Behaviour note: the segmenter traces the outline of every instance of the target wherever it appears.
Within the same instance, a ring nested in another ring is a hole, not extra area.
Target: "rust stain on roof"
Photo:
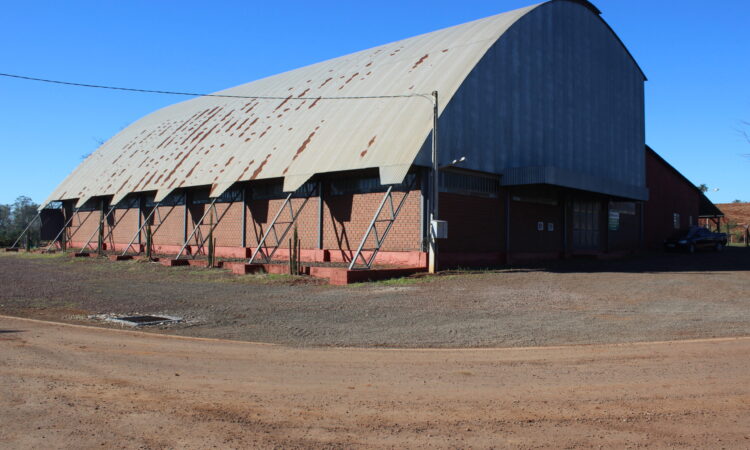
[[[241,180],[249,168],[254,164],[255,160],[251,160],[248,164],[243,170],[239,177],[238,177],[236,181],[237,181]]]
[[[274,110],[274,112],[277,111],[283,107],[288,101],[292,99],[292,95],[289,95],[286,99],[281,102]],[[290,90],[292,89],[291,87]]]
[[[339,87],[339,91],[340,90],[353,80],[355,77],[359,75],[359,72],[355,72],[351,77],[347,79],[341,87]]]
[[[300,98],[305,96],[310,90],[310,88],[306,88],[303,92],[298,95],[297,98]]]
[[[313,107],[317,105],[317,104],[321,99],[321,97],[317,97],[314,102],[308,107],[308,109],[312,109]]]
[[[200,161],[198,161],[190,170],[185,176],[185,178],[189,178],[192,174],[195,169],[196,169],[199,164],[200,166]]]
[[[377,136],[373,136],[369,142],[366,149],[364,150],[360,153],[360,157],[362,158],[364,157],[375,142]]]
[[[320,88],[324,87],[326,84],[332,80],[334,79],[330,77],[328,78],[324,81],[323,82],[319,87]]]
[[[234,156],[233,156],[229,158],[225,164],[225,166],[227,166],[234,160]]]
[[[255,118],[252,122],[251,121],[238,137],[240,137],[241,138],[253,125],[258,122],[258,118]]]
[[[301,145],[297,150],[292,160],[296,160],[301,153],[306,149],[309,144],[319,128],[320,127],[315,127],[315,131],[311,132],[309,136],[305,139]]]
[[[429,54],[426,54],[423,56],[412,66],[412,70],[415,69],[425,61],[429,56]]]
[[[265,159],[263,160],[259,166],[253,173],[250,179],[252,180],[256,179],[268,161],[271,155],[271,153],[267,154]]]

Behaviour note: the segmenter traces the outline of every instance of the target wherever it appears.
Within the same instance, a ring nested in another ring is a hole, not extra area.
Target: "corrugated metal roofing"
[[[218,92],[223,95],[279,97],[283,100],[256,100],[210,97],[200,97],[164,108],[140,119],[109,140],[78,166],[56,189],[46,201],[77,199],[79,206],[93,196],[114,195],[113,204],[132,192],[157,191],[156,201],[180,187],[211,185],[215,197],[238,181],[284,177],[284,191],[294,191],[316,173],[379,167],[382,184],[398,183],[402,180],[429,134],[432,126],[432,104],[429,98],[419,96],[379,99],[335,100],[326,97],[383,96],[423,94],[438,90],[443,107],[489,48],[514,22],[539,5],[535,5],[385,45],[316,64]]]

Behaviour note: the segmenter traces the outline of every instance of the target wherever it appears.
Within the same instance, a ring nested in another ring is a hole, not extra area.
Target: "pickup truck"
[[[692,254],[698,250],[707,249],[718,251],[722,251],[726,245],[728,236],[724,233],[719,233],[713,232],[703,227],[691,227],[688,229],[677,232],[665,241],[664,246],[665,250],[669,251],[674,250],[682,250]]]

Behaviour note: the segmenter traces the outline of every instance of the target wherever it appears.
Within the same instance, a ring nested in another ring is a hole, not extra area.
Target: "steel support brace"
[[[215,196],[202,216],[196,224],[192,231],[185,240],[185,241],[179,252],[174,259],[179,259],[182,254],[183,253],[193,237],[198,231],[199,233],[199,228],[202,224],[205,218],[213,209],[218,197]],[[202,236],[197,239],[203,241]]]
[[[270,263],[274,254],[283,243],[286,236],[296,222],[299,215],[306,205],[308,201],[317,191],[317,184],[309,188],[302,198],[303,202],[295,212],[292,203],[292,199],[293,193],[289,193],[272,221],[268,226],[252,255],[248,263],[253,264],[259,256],[264,263]],[[284,211],[288,211],[290,219],[286,222],[279,222],[279,219]],[[276,225],[285,225],[280,235],[276,229]],[[268,245],[272,233],[275,242],[272,245]]]
[[[49,251],[67,229],[68,225],[70,225],[74,217],[76,217],[80,211],[81,207],[74,210],[70,217],[65,223],[60,231],[55,238],[46,249],[46,251]],[[84,220],[79,222],[79,223],[76,227],[76,229],[80,228],[88,219],[93,213],[92,210],[84,219]]]
[[[115,205],[112,205],[107,213],[100,220],[99,225],[95,231],[86,242],[82,248],[81,248],[80,252],[84,252],[86,248],[90,245],[93,239],[100,231],[103,225],[107,220],[109,216],[115,209]],[[105,242],[103,238],[102,243]],[[102,249],[97,249],[100,250]]]
[[[41,216],[41,210],[39,210],[32,220],[29,223],[18,237],[10,248],[16,248],[16,246],[31,227],[34,222]]]
[[[194,235],[199,234],[196,238],[197,246],[196,244],[197,252],[191,252],[190,256],[194,259],[200,252],[211,235],[212,232],[218,225],[229,210],[234,201],[228,203],[228,205],[220,215],[216,212],[216,208],[215,204],[219,197],[215,197],[212,201],[200,220],[196,225],[175,259],[179,259],[193,237]],[[217,220],[213,223],[209,224],[210,228],[208,232],[208,237],[204,237],[202,233],[199,229],[199,227],[206,224],[203,223],[206,217],[212,210],[216,213]]]
[[[107,233],[103,238],[103,242],[105,242],[109,239],[113,240],[111,241],[113,249],[115,244],[114,241],[113,232],[116,227],[120,223],[127,213],[125,213],[115,220],[115,223],[110,227],[108,227],[108,231]],[[139,209],[139,218],[140,216],[140,207]],[[129,208],[126,210],[128,211],[131,209]],[[106,221],[106,216],[105,219]]]
[[[140,237],[143,229],[148,225],[152,217],[155,213],[158,216],[159,222],[155,229],[151,232],[152,239],[161,226],[178,205],[172,205],[166,215],[162,218],[159,211],[160,203],[156,203],[153,207],[151,211],[138,229],[126,248],[125,248],[121,256],[125,256],[132,246],[136,239]],[[138,252],[136,253],[140,253],[140,246]]]
[[[366,232],[363,237],[361,242],[348,267],[351,270],[356,268],[365,269],[370,269],[389,232],[408,196],[411,188],[407,188],[397,206],[394,207],[393,194],[393,186],[389,186]],[[374,233],[375,247],[370,249],[364,248],[369,237]],[[380,215],[387,203],[390,218],[380,219]],[[380,233],[378,232],[377,223],[385,223],[385,229]],[[372,251],[369,257],[364,256],[363,251]],[[356,267],[358,260],[361,260],[364,267]]]

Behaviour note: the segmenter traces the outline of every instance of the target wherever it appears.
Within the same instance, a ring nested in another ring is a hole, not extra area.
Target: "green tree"
[[[701,192],[706,193],[709,189],[707,185],[705,184],[700,184],[698,187]]]
[[[0,246],[7,246],[11,245],[33,219],[37,214],[39,205],[33,202],[29,197],[23,196],[19,196],[12,205],[0,205]],[[41,226],[40,221],[37,220],[29,230],[29,237],[33,243],[39,243]],[[17,245],[23,245],[22,241]]]
[[[9,242],[12,225],[11,205],[0,205],[0,246],[6,246],[11,244],[12,240]]]

